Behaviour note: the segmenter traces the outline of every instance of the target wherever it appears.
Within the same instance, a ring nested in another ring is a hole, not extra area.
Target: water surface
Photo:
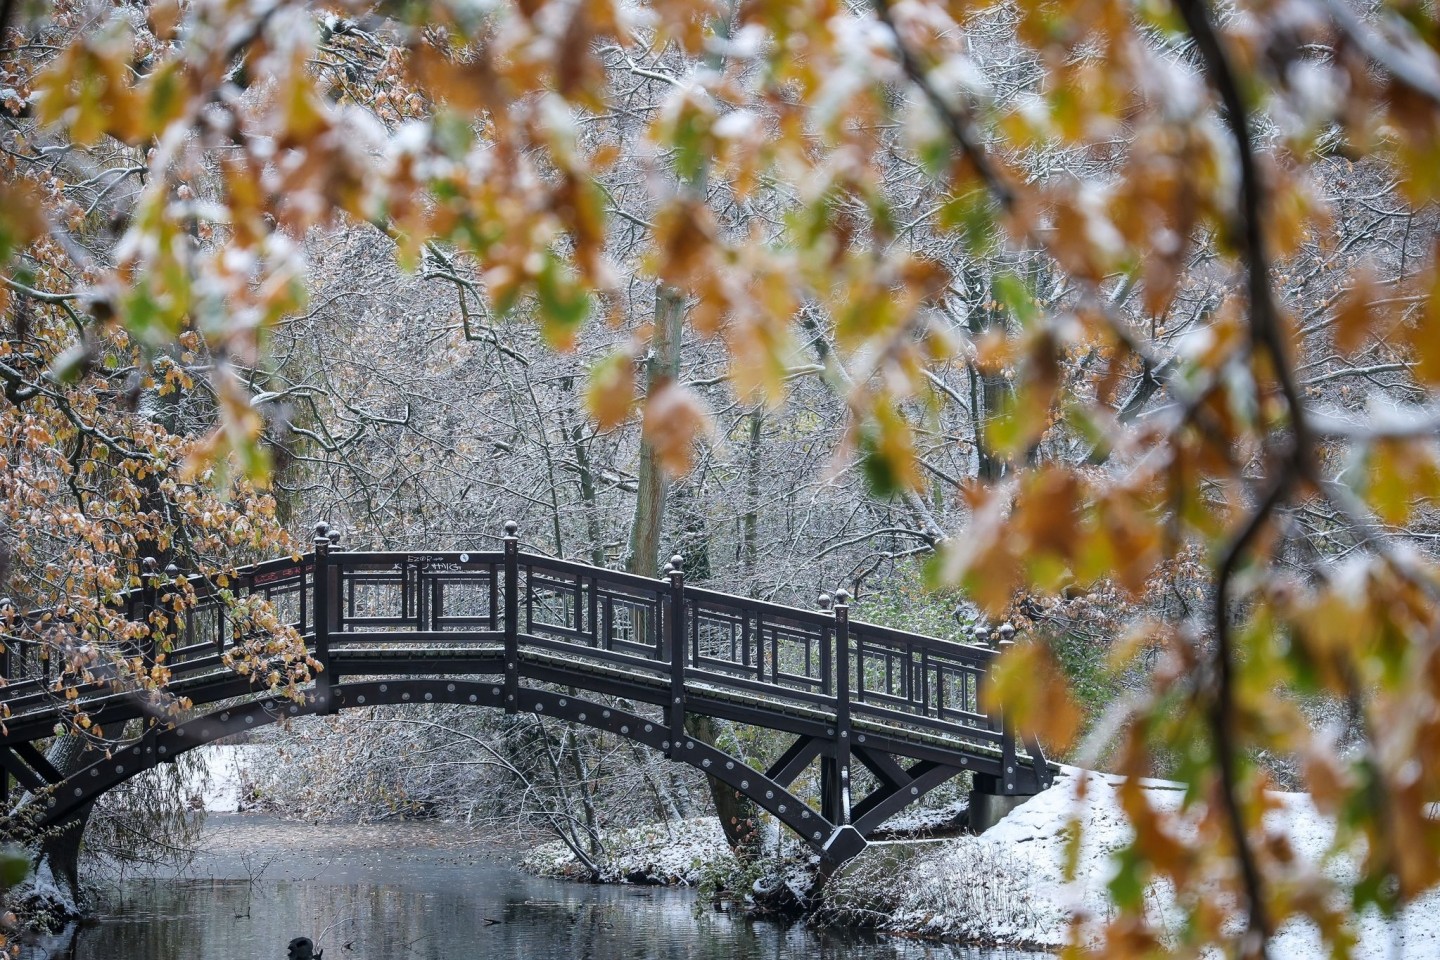
[[[463,831],[442,826],[399,824],[376,827],[315,827],[250,816],[211,816],[204,853],[181,875],[132,875],[106,883],[107,905],[101,917],[52,942],[32,945],[28,957],[61,960],[283,960],[290,938],[307,935],[325,950],[325,960],[582,960],[708,960],[712,958],[795,960],[816,958],[1014,960],[1031,955],[873,938],[739,917],[697,907],[693,891],[633,886],[599,886],[536,878],[516,870],[501,851],[472,843]]]

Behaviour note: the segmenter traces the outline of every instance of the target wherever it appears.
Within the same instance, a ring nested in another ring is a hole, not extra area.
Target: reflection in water
[[[592,886],[533,878],[501,863],[457,857],[452,849],[399,847],[378,850],[359,839],[348,853],[334,842],[324,851],[279,847],[258,868],[253,854],[221,853],[202,861],[194,872],[208,877],[130,879],[113,886],[106,917],[28,955],[66,960],[280,960],[293,936],[310,936],[325,950],[325,960],[498,960],[504,958],[624,960],[858,958],[948,958],[952,960],[1015,960],[1017,954],[898,942],[880,943],[788,925],[752,921],[694,908],[693,893],[655,888]],[[266,835],[273,844],[276,828],[272,822]],[[292,841],[305,836],[298,827]]]

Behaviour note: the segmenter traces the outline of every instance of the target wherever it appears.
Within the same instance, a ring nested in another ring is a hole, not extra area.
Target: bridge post
[[[685,700],[684,677],[687,655],[685,639],[683,558],[678,554],[674,554],[665,569],[669,582],[668,610],[666,617],[668,655],[670,662],[670,693],[671,699],[669,711],[670,748],[666,756],[672,759],[680,754],[682,740],[685,736]]]
[[[147,632],[134,649],[139,663],[139,671],[144,677],[136,677],[142,686],[150,681],[156,663],[161,631],[155,620],[156,614],[163,611],[167,617],[172,616],[171,593],[161,593],[162,579],[155,557],[146,556],[141,560],[142,576],[136,617],[146,625]],[[147,710],[143,710],[140,719],[143,725],[137,750],[143,749],[141,764],[147,768],[156,764],[155,748],[158,736],[158,720]],[[172,563],[164,572],[172,585],[179,571]],[[148,703],[148,698],[142,695],[142,703]]]
[[[1015,794],[1017,757],[1015,730],[1002,710],[1001,717],[1002,740],[1001,745],[1002,754],[1000,783],[1002,796]],[[999,637],[998,647],[1001,657],[1014,645],[1015,627],[1006,621],[997,630]]]
[[[174,647],[179,638],[178,629],[180,612],[184,601],[181,586],[185,581],[178,566],[172,562],[165,567],[165,584],[170,592],[159,595],[159,605],[165,614],[166,624],[157,642],[157,646],[164,647],[169,640],[169,649],[162,650],[168,655]]]
[[[826,815],[838,826],[850,825],[851,818],[850,768],[851,764],[851,716],[850,699],[851,671],[848,630],[849,594],[842,588],[835,591],[833,609],[834,623],[834,671],[836,704],[834,754],[830,776],[824,776],[826,765],[822,763],[822,781],[825,794]]]
[[[152,670],[158,662],[160,653],[164,653],[168,659],[178,640],[178,618],[183,605],[181,585],[185,580],[176,564],[172,562],[165,567],[163,585],[166,592],[160,593],[158,587],[152,594],[151,611],[159,610],[165,616],[165,626],[159,630],[152,630],[146,667]],[[142,737],[144,751],[141,762],[147,767],[156,767],[160,759],[157,751],[161,720],[158,716],[148,715],[144,717],[145,727]]]
[[[974,833],[982,833],[995,824],[1026,798],[1017,795],[1016,782],[1017,753],[1015,733],[999,702],[992,699],[982,705],[991,729],[1000,733],[1000,761],[998,775],[976,774],[969,800],[969,830]],[[977,644],[987,646],[996,652],[997,657],[1013,646],[1014,627],[1006,622],[993,630],[982,624],[973,628]]]
[[[339,612],[338,575],[338,571],[330,563],[331,529],[328,523],[322,521],[315,524],[314,557],[314,569],[312,577],[312,608],[314,643],[314,655],[321,668],[314,685],[316,698],[322,715],[333,712],[333,691],[334,683],[329,644],[333,619]]]
[[[504,708],[507,714],[518,713],[519,676],[518,643],[519,598],[518,571],[518,524],[514,521],[507,521],[504,525],[503,550],[505,603],[504,626],[504,644],[505,666],[504,678],[505,700]]]
[[[8,683],[12,676],[12,636],[13,624],[17,614],[17,608],[12,600],[7,597],[0,600],[0,623],[3,623],[3,640],[0,640],[0,687]],[[8,816],[10,795],[10,774],[8,770],[0,769],[0,815]]]

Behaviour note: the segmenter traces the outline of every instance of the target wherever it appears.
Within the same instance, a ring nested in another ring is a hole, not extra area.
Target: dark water
[[[208,850],[181,876],[128,877],[107,883],[105,917],[44,944],[31,944],[27,957],[60,960],[283,960],[290,938],[308,935],[324,948],[326,960],[491,960],[518,958],[581,960],[768,958],[949,958],[953,960],[1019,960],[1022,954],[878,940],[696,910],[692,891],[623,886],[597,886],[534,878],[507,864],[498,852],[457,843],[456,832],[434,827],[313,828],[248,817],[217,817],[207,836]]]

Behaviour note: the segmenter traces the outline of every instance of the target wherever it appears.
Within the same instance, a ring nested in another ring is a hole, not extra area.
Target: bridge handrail
[[[685,583],[684,590],[687,598],[739,609],[749,609],[756,610],[815,626],[833,626],[833,616],[825,612],[794,607],[770,601],[727,593],[709,588],[696,587]]]
[[[858,632],[865,635],[864,640],[877,638],[897,644],[919,642],[926,651],[946,655],[956,660],[987,668],[993,664],[997,652],[988,648],[939,638],[925,634],[914,633],[887,626],[852,619],[849,624],[852,637]]]
[[[328,562],[342,566],[359,566],[408,565],[419,566],[437,563],[452,563],[463,568],[474,567],[478,570],[488,565],[503,563],[503,553],[499,551],[444,551],[416,550],[410,551],[376,550],[354,551],[336,549],[329,552]]]
[[[662,594],[669,588],[665,579],[654,579],[623,571],[619,571],[522,551],[518,554],[519,565],[533,568],[537,567],[574,575],[593,578],[597,581],[625,586],[638,591]]]

